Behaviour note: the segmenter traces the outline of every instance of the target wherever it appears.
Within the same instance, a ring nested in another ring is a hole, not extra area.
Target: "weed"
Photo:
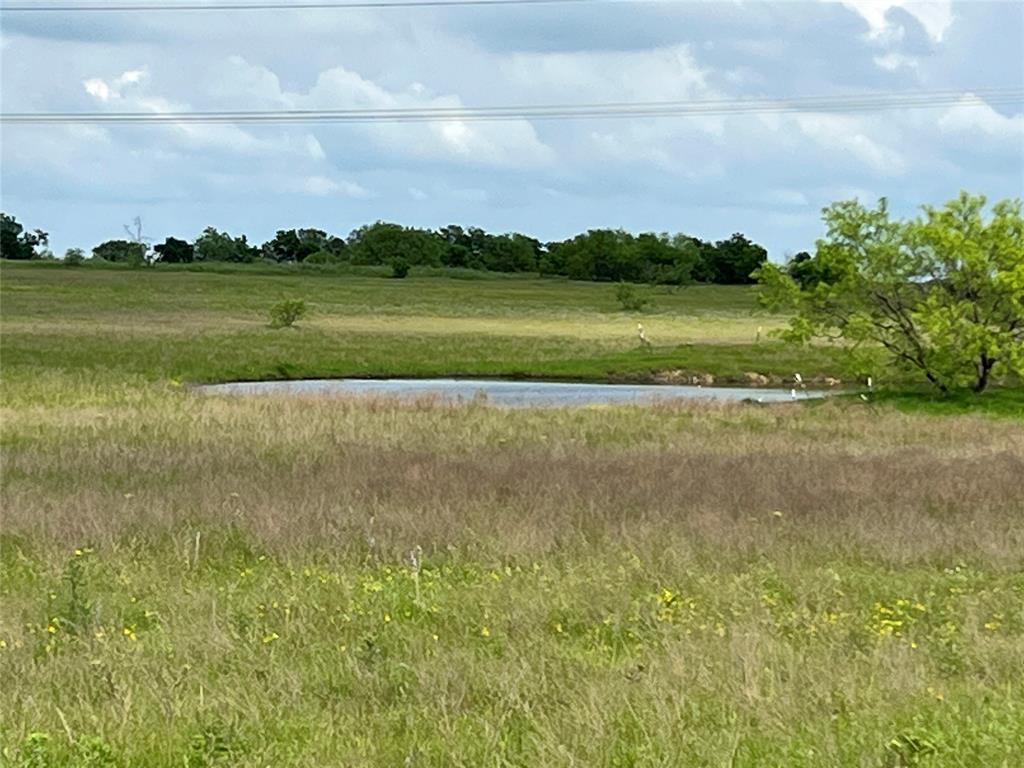
[[[641,293],[636,286],[630,283],[621,282],[616,285],[615,292],[615,297],[622,310],[633,312],[640,312],[650,309],[652,305],[652,300],[647,296]]]
[[[303,300],[292,299],[281,301],[273,306],[270,311],[271,327],[278,328],[292,327],[296,321],[307,315],[308,309]]]

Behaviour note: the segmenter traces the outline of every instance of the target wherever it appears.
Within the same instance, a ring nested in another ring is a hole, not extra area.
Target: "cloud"
[[[1015,145],[1018,152],[1024,151],[1024,114],[1009,116],[1003,115],[987,104],[976,104],[966,95],[962,102],[950,108],[940,117],[938,124],[941,130],[946,133],[966,136],[976,142],[982,138]]]
[[[144,69],[127,70],[109,81],[96,77],[83,80],[82,84],[86,93],[103,103],[122,98],[122,94],[126,87],[140,84],[147,78],[148,72]]]
[[[861,118],[843,115],[807,114],[795,116],[795,121],[804,135],[810,138],[824,150],[838,157],[848,153],[850,157],[866,165],[877,174],[886,175],[897,175],[904,171],[906,165],[900,152],[869,136],[868,122]]]
[[[555,158],[555,153],[540,140],[533,126],[526,120],[486,123],[472,123],[454,119],[438,122],[407,124],[385,122],[358,126],[354,129],[374,144],[396,155],[436,161],[445,161],[488,167],[536,167],[551,164]],[[457,108],[466,106],[457,95],[432,95],[422,83],[412,82],[402,89],[390,90],[341,65],[320,73],[314,85],[306,92],[298,91],[282,92],[282,99],[294,108],[313,109],[366,109]]]
[[[860,14],[868,24],[870,37],[888,42],[901,40],[904,33],[899,24],[892,21],[890,11],[900,8],[919,22],[932,40],[940,43],[954,21],[953,4],[952,0],[840,0],[841,4]],[[824,0],[829,3],[834,0]]]
[[[893,72],[903,68],[914,70],[918,68],[919,62],[916,58],[895,52],[891,52],[883,55],[875,56],[872,61],[881,68]]]
[[[337,194],[355,198],[365,198],[370,196],[369,191],[354,182],[336,180],[322,176],[310,176],[303,181],[302,189],[305,193],[316,196],[325,196]]]
[[[953,197],[962,186],[996,198],[1019,194],[1023,167],[1020,113],[961,105],[952,108],[855,114],[785,114],[549,121],[235,125],[5,126],[1,149],[3,206],[25,222],[52,230],[55,249],[119,235],[122,222],[142,213],[153,236],[186,235],[212,224],[261,239],[280,227],[315,226],[339,233],[379,218],[425,226],[459,222],[555,238],[595,225],[690,232],[715,239],[743,230],[776,252],[806,248],[819,232],[818,210],[851,189],[887,196],[899,211]],[[763,1],[536,6],[457,14],[442,10],[297,11],[274,14],[272,24],[241,24],[237,14],[186,15],[79,14],[32,23],[29,14],[4,21],[2,91],[5,111],[142,111],[442,107],[746,98],[1024,85],[1024,73],[1005,63],[1024,59],[1024,16],[1019,3],[894,0],[801,3]]]

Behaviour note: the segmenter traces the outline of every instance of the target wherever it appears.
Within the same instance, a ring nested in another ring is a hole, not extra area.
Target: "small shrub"
[[[401,279],[406,277],[410,270],[410,264],[403,258],[396,258],[391,261],[391,278]]]
[[[293,326],[295,322],[303,317],[307,314],[307,307],[304,301],[300,299],[290,299],[279,302],[270,309],[271,326],[277,328],[289,327]]]
[[[649,298],[641,294],[634,285],[624,282],[620,282],[616,287],[615,292],[615,296],[622,310],[639,312],[649,308],[652,302]]]
[[[311,254],[305,258],[302,262],[305,265],[316,265],[333,264],[339,261],[338,257],[332,252],[324,250],[320,250]]]
[[[69,248],[65,253],[63,261],[64,266],[73,267],[82,265],[85,259],[84,252],[81,248]]]

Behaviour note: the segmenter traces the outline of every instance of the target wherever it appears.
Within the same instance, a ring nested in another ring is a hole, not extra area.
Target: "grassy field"
[[[3,265],[4,357],[10,368],[26,370],[37,366],[113,370],[156,378],[201,381],[349,375],[421,375],[454,374],[581,378],[648,377],[652,371],[674,370],[712,374],[724,380],[741,380],[747,371],[789,377],[800,363],[805,376],[841,374],[837,353],[826,349],[800,351],[767,339],[770,331],[783,325],[785,319],[759,313],[751,288],[710,285],[652,292],[654,310],[639,315],[618,311],[613,285],[521,278],[458,280],[428,277],[393,280],[359,274],[320,275],[233,270],[225,271],[69,269],[54,265],[12,265]],[[268,327],[268,308],[284,298],[302,298],[312,311],[299,327],[285,331]],[[636,321],[643,321],[654,350],[638,349]],[[762,327],[762,343],[756,343],[757,328]]]
[[[745,289],[703,288],[656,296],[655,312],[642,318],[657,346],[651,355],[635,349],[635,317],[616,311],[610,286],[527,280],[482,280],[69,269],[2,265],[0,360],[3,480],[0,490],[0,765],[37,766],[1015,766],[1024,740],[1024,491],[1024,428],[1020,419],[965,413],[959,405],[846,401],[766,407],[702,402],[542,411],[330,397],[231,398],[195,395],[183,383],[241,376],[478,372],[603,378],[672,370],[831,372],[828,351],[802,352],[742,337],[783,319],[756,315]],[[316,313],[295,331],[265,328],[268,304],[293,295],[307,299]],[[1010,413],[1020,394],[1004,391],[997,399]]]

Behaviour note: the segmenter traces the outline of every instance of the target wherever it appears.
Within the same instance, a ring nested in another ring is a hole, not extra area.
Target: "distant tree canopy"
[[[986,198],[964,193],[941,208],[924,207],[922,217],[908,220],[892,219],[884,197],[875,208],[866,208],[855,200],[835,203],[824,210],[826,234],[817,244],[816,255],[798,254],[787,265],[765,264],[759,271],[764,301],[770,306],[796,310],[787,337],[805,343],[815,338],[841,339],[865,356],[865,363],[881,354],[894,366],[918,371],[941,392],[967,386],[978,393],[987,387],[994,370],[1024,375],[1024,219],[1020,200],[1006,200],[993,205],[986,215]]]
[[[244,235],[236,237],[208,226],[192,243],[172,236],[153,248],[158,261],[163,263],[218,262],[248,263],[262,260],[283,263],[320,265],[341,264],[416,267],[447,267],[510,273],[523,272],[566,277],[577,280],[682,285],[697,281],[740,284],[753,282],[751,275],[767,258],[765,249],[740,234],[714,243],[683,234],[651,233],[634,234],[620,229],[593,229],[565,240],[546,243],[518,232],[492,234],[481,228],[451,224],[435,231],[382,221],[358,227],[346,239],[315,228],[282,229],[259,247],[251,246]],[[29,258],[29,243],[45,243],[46,234],[22,235],[20,225],[4,216],[4,250],[16,254],[13,258]],[[111,261],[138,261],[137,246],[118,240],[102,244],[93,253]]]
[[[546,254],[542,257],[540,268],[543,273],[564,275],[572,279],[583,280],[662,283],[679,285],[692,282],[692,273],[698,261],[698,250],[692,239],[685,236],[647,233],[636,236],[622,230],[591,230],[568,240],[549,244]]]
[[[290,230],[278,230],[274,238],[262,245],[261,250],[264,257],[280,262],[302,262],[314,254],[321,253],[329,254],[336,260],[342,260],[348,247],[344,239],[329,235],[320,229],[292,229]],[[327,261],[326,257],[317,261]]]
[[[194,250],[196,260],[207,261],[217,261],[239,263],[249,263],[258,258],[260,250],[249,245],[245,235],[235,238],[225,232],[221,232],[212,227],[207,227],[195,241]]]
[[[124,240],[108,240],[98,245],[92,249],[93,257],[107,261],[135,264],[145,263],[146,254],[148,249],[146,244],[134,241]]]
[[[442,266],[442,255],[444,243],[440,235],[432,231],[403,226],[398,224],[383,222],[377,222],[371,225],[366,225],[353,231],[348,240],[348,253],[353,264],[374,265],[389,264],[395,260],[400,259],[412,266]]]
[[[458,225],[450,225],[439,230],[438,234],[443,241],[442,261],[445,266],[505,272],[536,271],[542,244],[538,241],[519,233],[492,235],[479,228],[472,227],[467,230]]]
[[[706,243],[701,245],[701,255],[695,270],[695,278],[702,282],[725,284],[749,284],[757,281],[751,274],[767,261],[767,253],[764,248],[752,242],[742,234],[737,233],[727,240],[718,241],[713,245]]]
[[[48,243],[48,234],[39,228],[31,232],[25,231],[22,225],[17,222],[16,218],[5,213],[0,213],[0,256],[7,259],[18,260],[32,259],[38,255],[36,251],[36,247],[45,247]]]
[[[164,263],[191,263],[194,259],[194,246],[186,241],[171,237],[168,237],[165,242],[154,246],[154,250],[158,256],[159,260]]]

